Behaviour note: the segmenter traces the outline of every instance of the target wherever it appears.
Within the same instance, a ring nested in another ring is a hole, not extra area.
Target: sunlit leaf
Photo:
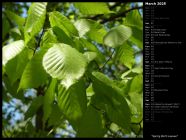
[[[19,89],[34,88],[36,88],[45,83],[47,79],[48,75],[45,71],[42,65],[42,62],[43,56],[50,47],[50,45],[46,45],[48,46],[44,47],[32,57],[32,59],[30,60],[25,68],[25,69],[21,78]]]
[[[69,87],[79,79],[82,77],[85,71],[85,69],[87,65],[87,61],[85,57],[75,49],[68,45],[57,43],[59,44],[54,44],[52,48],[50,48],[44,56],[43,59],[43,66],[47,73],[54,78],[61,80],[61,84],[62,84],[67,88]]]
[[[94,24],[95,22],[91,20],[81,19],[79,20],[77,20],[74,24],[77,29],[79,32],[79,36],[81,37],[86,34],[90,29],[91,31],[91,28],[96,28],[96,24]]]
[[[86,52],[82,55],[84,55],[88,61],[89,62],[95,59],[97,55],[96,54],[95,52]]]
[[[32,38],[40,32],[44,24],[46,16],[46,9],[47,3],[45,2],[34,2],[36,3],[32,3],[32,5],[30,7],[28,12],[28,16],[26,20],[24,31],[25,37],[25,44],[27,44],[30,40]]]
[[[19,41],[15,41],[3,47],[3,65],[6,65],[7,62],[12,59],[21,52],[24,48],[24,41],[22,40],[17,40]]]
[[[81,20],[77,20],[75,23],[75,25],[79,32],[80,37],[84,36],[85,35],[86,35],[91,39],[99,43],[103,43],[103,38],[107,32],[106,31],[103,26],[95,21],[87,19],[79,19]]]
[[[120,25],[118,26],[113,28],[105,35],[104,39],[104,43],[106,46],[113,47],[113,48],[117,47],[121,45],[127,40],[129,39],[132,34],[132,31],[130,27],[122,25]]]
[[[57,26],[63,30],[67,35],[73,35],[78,36],[78,32],[77,30],[67,17],[65,16],[61,13],[57,11],[53,11],[55,12],[51,12],[49,15],[49,18],[51,26],[52,27]]]
[[[46,31],[42,38],[41,42],[41,46],[44,46],[44,44],[51,43],[58,43],[58,42],[57,38],[52,29],[48,29],[50,30]]]
[[[25,67],[29,60],[28,57],[28,50],[26,47],[23,51],[14,58],[9,61],[8,62],[5,67],[6,72],[11,82],[9,83],[12,84],[18,79],[20,79],[21,76],[23,72]],[[11,71],[14,70],[14,72]]]

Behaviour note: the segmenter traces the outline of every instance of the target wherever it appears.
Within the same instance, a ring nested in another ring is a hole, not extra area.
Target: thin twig
[[[138,132],[137,131],[136,139],[138,137],[140,133],[142,128],[141,125],[142,124],[139,124],[140,128]]]
[[[115,51],[114,49],[112,53],[110,56],[100,69],[103,70],[103,69],[108,62],[109,62],[113,55]]]
[[[96,65],[99,71],[101,71],[101,70],[98,64],[94,59],[93,61]]]

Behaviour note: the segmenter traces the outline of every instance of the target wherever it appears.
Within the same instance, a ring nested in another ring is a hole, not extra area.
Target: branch
[[[144,7],[142,6],[138,7],[134,7],[125,11],[118,14],[110,17],[102,20],[100,23],[102,23],[102,24],[107,22],[112,21],[115,19],[122,17],[125,17],[127,13],[133,10],[137,9],[141,9]]]
[[[42,119],[44,114],[43,109],[43,108],[44,107],[40,106],[36,113],[36,119],[35,123],[36,125],[36,129],[37,133],[39,130],[43,130],[43,119]],[[37,88],[37,96],[44,96],[45,92],[44,94],[44,87],[41,87],[41,86]]]
[[[43,25],[41,36],[40,34],[39,39],[36,47],[33,54],[34,55],[37,49],[38,48],[39,48],[41,40],[44,34],[44,33],[47,29],[49,27],[48,22],[48,14],[46,14],[46,17],[44,23],[44,27]]]
[[[35,54],[35,53],[37,49],[37,47],[38,49],[43,35],[44,33],[44,29],[43,27],[42,32],[39,38],[38,43],[35,49],[33,54]]]

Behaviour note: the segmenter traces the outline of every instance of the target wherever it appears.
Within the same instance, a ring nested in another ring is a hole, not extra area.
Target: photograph
[[[143,57],[144,19],[143,21],[144,1],[94,2],[15,2],[2,2],[2,89],[2,138],[143,138],[144,108],[144,99],[143,68],[144,64]]]

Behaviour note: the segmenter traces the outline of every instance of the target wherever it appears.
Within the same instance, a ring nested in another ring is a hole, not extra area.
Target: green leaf
[[[73,44],[74,48],[76,48],[79,52],[83,53],[85,50],[83,46],[80,41],[80,38],[79,37],[75,37],[73,38],[74,46]]]
[[[131,46],[130,47],[128,43],[124,43],[124,44],[118,47],[116,51],[116,57],[115,55],[116,60],[118,60],[123,64],[130,69],[131,69],[133,65],[135,62],[134,55],[134,51],[132,47]]]
[[[52,103],[50,116],[48,122],[48,127],[53,126],[51,127],[58,126],[64,121],[64,117],[63,113],[60,109],[58,105],[54,104],[53,105]]]
[[[79,41],[82,46],[88,50],[86,51],[91,51],[96,52],[97,56],[96,60],[99,62],[101,62],[105,61],[105,58],[103,54],[99,51],[97,47],[85,39],[81,38],[80,37]]]
[[[61,13],[57,11],[53,11],[55,12],[51,12],[49,15],[49,18],[51,26],[52,27],[57,26],[63,30],[68,36],[71,35],[78,36],[78,32],[74,25],[72,24],[70,20]]]
[[[89,51],[93,51],[99,53],[100,53],[100,52],[96,46],[85,39],[83,38],[79,38],[80,44]]]
[[[83,54],[88,61],[89,62],[90,62],[96,58],[97,56],[98,55],[94,52],[86,52]]]
[[[38,47],[38,43],[36,39],[37,38],[31,38],[27,44],[26,47],[32,51],[32,53],[33,51],[32,56],[34,55],[34,51],[36,48],[37,45]],[[37,47],[37,49],[38,49],[38,48]],[[31,58],[31,57],[30,56],[30,58]]]
[[[72,123],[78,124],[79,122],[79,120],[83,115],[86,110],[87,106],[86,92],[85,87],[85,83],[81,80],[74,84],[68,89],[66,89],[63,85],[59,85],[58,94],[57,101],[58,99],[58,104],[60,108],[64,114],[67,119]]]
[[[10,25],[6,17],[4,15],[2,18],[2,39],[4,40],[10,29]]]
[[[84,115],[80,121],[80,125],[78,126],[77,137],[103,137],[106,132],[106,128],[105,130],[104,125],[102,121],[102,116],[101,112],[96,111],[90,104],[86,111]]]
[[[5,67],[6,72],[11,82],[8,84],[13,84],[18,78],[19,80],[21,76],[28,61],[29,61],[28,56],[28,50],[26,47],[23,51],[14,58],[9,61],[8,62]],[[13,70],[15,71],[12,71]]]
[[[87,32],[91,30],[91,28],[95,28],[93,29],[97,28],[98,23],[92,20],[86,19],[80,19],[78,20],[74,23],[74,24],[77,29],[79,33],[80,38],[81,37],[84,36]]]
[[[125,97],[128,97],[128,94],[130,90],[130,86],[132,81],[132,79],[125,79],[121,81],[117,81],[120,83],[116,85],[119,85],[119,87],[122,91],[122,95]]]
[[[132,104],[134,108],[135,106],[136,111],[132,113],[135,114],[132,118],[133,120],[134,123],[134,119],[133,119],[134,117],[136,121],[137,120],[138,123],[142,118],[143,114],[143,94],[141,94],[134,92],[130,92],[129,95],[131,104]],[[137,118],[139,119],[136,119]]]
[[[94,95],[95,94],[92,87],[92,84],[90,84],[88,88],[86,90],[86,95],[89,96],[89,97]]]
[[[138,48],[143,49],[143,30],[135,27],[131,27],[132,31],[133,32],[131,37],[130,38],[130,42],[131,40],[133,44],[137,45]]]
[[[108,7],[106,3],[100,2],[77,2],[79,3],[74,3],[75,6],[78,10],[79,8],[79,10],[82,14],[89,15],[104,14],[106,14],[111,13],[111,12]]]
[[[8,10],[5,11],[6,15],[9,19],[10,20],[15,23],[20,27],[22,27],[23,26],[25,22],[25,18],[21,17],[14,13]]]
[[[45,32],[43,36],[41,42],[41,46],[40,44],[41,47],[45,45],[43,44],[52,43],[58,43],[58,42],[57,38],[52,29],[49,29],[49,30]]]
[[[3,47],[3,65],[6,65],[7,62],[15,57],[20,53],[21,53],[21,52],[24,48],[24,41],[22,40],[17,40],[19,41],[15,41]]]
[[[25,44],[27,44],[30,40],[32,38],[40,32],[44,24],[46,15],[46,9],[47,3],[45,2],[34,2],[36,3],[32,3],[30,7],[28,12],[28,16],[26,22],[24,30],[25,38]]]
[[[138,28],[142,30],[143,28],[143,21],[141,16],[139,12],[139,10],[134,10],[130,11],[127,15],[125,19],[124,17],[123,23],[124,25],[129,26],[133,26]]]
[[[16,26],[14,29],[13,27],[10,31],[10,36],[15,40],[19,40],[23,39],[21,32]]]
[[[110,79],[103,74],[98,72],[93,72],[92,75],[93,75],[92,79],[93,83],[93,88],[95,92],[95,95],[93,99],[92,100],[93,103],[100,108],[106,111],[107,114],[109,119],[118,125],[124,128],[126,128],[129,126],[131,117],[130,114],[130,110],[128,105],[126,101],[124,96],[122,96],[121,90],[117,87],[114,84]]]
[[[139,65],[135,67],[132,69],[132,72],[140,74],[143,73],[143,66],[141,65]]]
[[[118,125],[114,123],[111,123],[110,128],[111,130],[115,132],[119,131],[119,129],[120,129]]]
[[[45,71],[42,65],[42,62],[43,56],[46,52],[51,46],[50,45],[46,45],[46,48],[45,46],[38,52],[36,52],[36,53],[29,62],[26,67],[21,78],[19,89],[19,90],[22,89],[32,88],[36,88],[45,83],[48,77],[48,75]]]
[[[121,78],[124,79],[128,77],[131,77],[132,78],[138,74],[141,74],[143,71],[142,66],[137,66],[139,67],[135,67],[125,72],[121,75]]]
[[[79,19],[81,20],[77,20],[75,23],[75,25],[79,32],[80,37],[84,36],[85,35],[86,35],[91,39],[99,43],[103,43],[103,37],[105,36],[106,32],[106,31],[103,26],[95,21],[88,19]]]
[[[43,59],[43,64],[44,68],[48,74],[54,78],[61,80],[61,84],[65,86],[67,88],[69,87],[83,76],[84,73],[87,65],[87,61],[85,57],[75,49],[68,45],[60,43],[56,44],[54,44],[52,48],[50,48],[44,56]]]
[[[16,94],[18,93],[16,92],[19,86],[19,82],[17,81],[12,84],[9,83],[11,83],[10,79],[6,76],[3,76],[3,79],[2,79],[4,87],[2,88],[6,90],[5,94],[6,94],[7,97],[7,92],[11,94],[12,95],[11,99],[12,97],[22,100],[24,100],[24,95],[25,94],[21,93]],[[3,99],[4,101],[4,98]]]
[[[91,30],[89,32],[88,31],[86,35],[92,40],[97,42],[98,43],[103,44],[103,39],[107,32],[105,32],[107,31],[103,28],[99,29]]]
[[[143,76],[144,75],[140,74],[136,76],[135,76],[132,81],[130,88],[130,92],[134,92],[141,93],[143,89]]]
[[[25,120],[35,115],[40,106],[43,104],[43,96],[38,96],[40,97],[35,98],[32,102],[30,106],[26,112],[25,115]]]
[[[57,38],[59,42],[73,46],[74,46],[74,43],[70,37],[68,37],[68,35],[60,28],[56,26],[55,26],[51,29],[53,29],[53,31]]]
[[[44,96],[44,100],[43,107],[44,114],[43,118],[44,122],[47,120],[50,115],[52,111],[52,105],[55,98],[55,87],[57,83],[57,80],[56,79],[52,79],[52,80],[49,87],[48,88]]]
[[[139,135],[138,132],[139,134],[140,126],[135,124],[131,124],[130,127],[135,135]]]
[[[131,28],[123,25],[119,25],[119,26],[113,28],[105,35],[104,40],[103,39],[105,45],[111,47],[115,48],[116,47],[120,46],[121,45],[127,40],[129,39],[132,34],[132,32]]]
[[[130,39],[131,41],[141,49],[143,48],[143,21],[141,16],[139,12],[139,10],[133,10],[127,14],[126,18],[124,18],[123,23],[124,25],[129,26],[131,27],[132,31],[132,35]]]

